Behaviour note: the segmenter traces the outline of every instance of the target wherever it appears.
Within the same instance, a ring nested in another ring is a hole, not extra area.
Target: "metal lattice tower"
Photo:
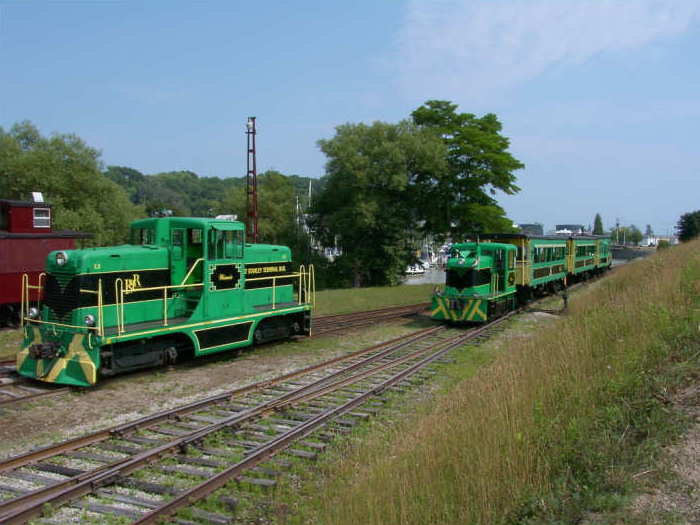
[[[246,125],[247,131],[247,175],[246,179],[247,183],[246,196],[246,242],[254,244],[258,242],[258,217],[257,194],[257,178],[256,155],[256,117],[249,117]]]

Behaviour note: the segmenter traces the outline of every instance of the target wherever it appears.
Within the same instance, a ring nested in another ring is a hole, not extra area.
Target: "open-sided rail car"
[[[608,238],[593,236],[533,236],[522,234],[501,233],[481,235],[472,242],[453,245],[446,267],[446,280],[444,290],[436,290],[432,298],[432,318],[454,322],[484,322],[506,310],[515,308],[516,304],[529,302],[534,297],[562,290],[570,281],[582,279],[609,269],[612,262]],[[513,279],[513,285],[509,282],[504,290],[499,289],[497,281],[475,279],[473,275],[498,275],[501,270],[497,259],[490,257],[482,258],[481,254],[502,250],[504,246],[509,246],[513,257],[514,273],[508,273],[508,279]],[[473,273],[477,269],[481,274]]]

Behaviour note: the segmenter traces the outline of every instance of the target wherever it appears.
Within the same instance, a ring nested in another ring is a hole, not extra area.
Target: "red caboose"
[[[1,216],[0,242],[0,318],[2,325],[16,326],[19,322],[22,282],[22,275],[26,273],[32,283],[38,282],[39,275],[46,267],[46,258],[51,251],[72,249],[76,248],[76,240],[90,238],[91,234],[72,231],[53,231],[52,226],[52,205],[44,202],[40,194],[35,193],[33,201],[0,200]],[[35,302],[36,295],[29,298]]]

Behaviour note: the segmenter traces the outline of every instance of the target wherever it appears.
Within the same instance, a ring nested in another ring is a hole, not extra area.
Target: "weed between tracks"
[[[416,403],[392,420],[374,424],[332,450],[320,465],[326,481],[317,496],[318,479],[311,476],[301,493],[308,496],[307,504],[280,520],[286,523],[304,522],[381,524],[504,523],[573,523],[590,518],[604,523],[607,515],[612,522],[674,522],[698,520],[698,516],[681,516],[667,512],[638,515],[627,509],[630,494],[668,479],[669,473],[657,470],[663,446],[675,440],[687,422],[668,400],[668,392],[700,376],[700,242],[696,242],[657,254],[642,262],[627,266],[570,301],[571,317],[556,319],[528,337],[507,341],[489,365],[481,366],[492,358],[472,349],[463,352],[441,382],[442,392]],[[287,496],[280,490],[280,508]]]

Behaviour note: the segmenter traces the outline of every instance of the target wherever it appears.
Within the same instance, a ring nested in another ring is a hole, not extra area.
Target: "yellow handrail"
[[[311,304],[315,307],[315,276],[313,264],[309,264],[308,273],[304,265],[300,265],[299,274],[299,305],[304,304]]]
[[[135,292],[158,291],[163,291],[163,320],[164,326],[168,326],[168,292],[175,289],[186,289],[201,288],[205,285],[201,283],[184,284],[196,267],[204,259],[198,259],[189,271],[182,284],[139,288],[138,290],[125,290],[123,278],[117,278],[114,283],[116,328],[118,337],[125,333],[125,295]],[[308,271],[302,264],[298,273],[293,273],[270,277],[264,277],[247,279],[247,281],[264,280],[272,279],[272,309],[276,309],[276,294],[279,279],[299,278],[299,294],[298,305],[311,304],[315,306],[315,277],[313,265],[309,265]],[[105,336],[105,317],[104,292],[102,279],[98,279],[97,290],[80,289],[81,293],[97,294],[97,320],[95,329],[100,337]],[[29,302],[29,289],[42,290],[41,284],[45,274],[41,273],[38,286],[29,285],[29,278],[25,273],[22,283],[22,322],[24,323],[25,307],[28,312]],[[77,326],[60,323],[32,320],[34,322],[56,326],[75,328],[86,328],[83,326]]]
[[[120,336],[123,332],[124,320],[123,316],[124,312],[124,293],[123,282],[122,278],[117,278],[115,281],[115,308],[116,320],[117,332]]]
[[[186,282],[197,266],[198,264],[203,262],[203,258],[198,258],[194,263],[182,281],[180,285],[180,286],[184,286]]]
[[[29,285],[29,275],[25,273],[22,276],[21,292],[20,315],[20,326],[24,328],[25,320],[25,312],[29,313],[30,293],[30,289],[38,290],[37,299],[37,309],[41,311],[41,298],[43,294],[43,286],[42,282],[46,274],[45,272],[41,272],[38,279],[39,285]]]
[[[98,279],[98,334],[101,338],[104,334],[104,325],[103,304],[102,283],[102,279]]]

